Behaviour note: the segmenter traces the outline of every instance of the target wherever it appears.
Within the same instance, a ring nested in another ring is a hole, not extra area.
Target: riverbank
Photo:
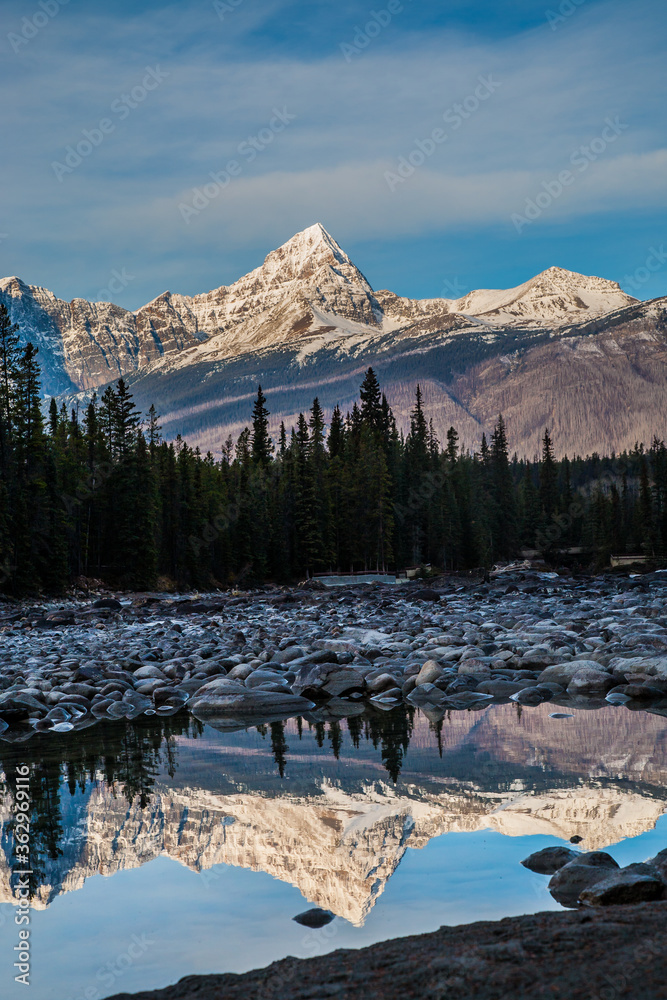
[[[557,913],[544,913],[439,929],[434,933],[392,940],[360,950],[340,950],[314,959],[287,959],[242,975],[191,976],[168,988],[134,994],[117,994],[108,1000],[320,1000],[331,997],[341,1000],[470,1000],[662,1000],[667,996],[667,901]]]
[[[443,578],[428,587],[415,582],[398,588],[379,584],[330,589],[313,585],[289,589],[267,588],[242,594],[231,592],[185,599],[154,595],[133,595],[36,605],[6,606],[0,609],[0,738],[16,742],[35,732],[80,730],[101,720],[175,714],[185,706],[197,718],[225,731],[290,717],[343,718],[372,709],[383,713],[403,704],[423,711],[435,722],[449,712],[479,710],[494,702],[513,701],[521,708],[551,702],[560,709],[620,706],[667,715],[667,574],[647,574],[642,577],[572,577],[518,571],[482,584]]]

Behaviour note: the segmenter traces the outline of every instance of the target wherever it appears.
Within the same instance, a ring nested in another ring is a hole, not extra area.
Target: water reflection
[[[76,733],[38,735],[23,744],[0,744],[0,765],[6,785],[0,800],[0,962],[12,954],[15,834],[12,817],[18,765],[29,764],[33,800],[31,860],[36,953],[59,963],[36,970],[34,1000],[81,998],[92,981],[102,998],[97,979],[102,953],[111,960],[126,948],[129,932],[155,934],[155,952],[131,970],[122,988],[149,989],[196,971],[239,971],[268,963],[287,954],[309,955],[290,918],[310,904],[334,911],[335,940],[320,942],[322,948],[357,947],[395,935],[431,930],[442,924],[555,908],[542,879],[520,867],[519,860],[535,849],[579,834],[585,849],[611,848],[620,861],[642,860],[666,845],[662,817],[667,811],[667,723],[661,717],[614,708],[574,712],[573,719],[551,719],[548,704],[517,713],[514,705],[498,705],[479,712],[458,712],[437,722],[416,711],[375,712],[346,719],[318,716],[268,724],[246,732],[222,733],[186,715],[104,724]],[[77,941],[83,927],[97,935],[83,966]]]
[[[434,724],[415,711],[378,712],[348,719],[302,719],[271,723],[246,733],[220,734],[184,714],[163,719],[110,723],[76,734],[45,734],[19,746],[6,744],[0,750],[6,790],[1,805],[3,857],[0,861],[0,901],[14,898],[10,874],[15,858],[14,806],[17,765],[29,764],[32,800],[31,887],[35,907],[46,907],[59,895],[81,886],[90,875],[135,868],[164,853],[198,872],[222,863],[264,871],[298,887],[307,900],[332,910],[356,924],[362,923],[410,846],[420,848],[443,833],[494,829],[511,837],[544,834],[566,839],[575,834],[584,837],[584,848],[597,849],[651,829],[666,810],[667,726],[662,718],[615,709],[576,713],[572,719],[552,720],[545,705],[518,713],[507,704],[476,713],[457,713]]]

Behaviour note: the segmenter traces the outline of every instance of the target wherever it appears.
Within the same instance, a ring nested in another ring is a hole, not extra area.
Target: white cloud
[[[538,220],[542,226],[581,216],[665,206],[664,54],[651,17],[652,3],[585,5],[556,33],[548,25],[496,41],[442,31],[420,36],[389,33],[348,66],[333,36],[328,56],[281,59],[247,40],[282,4],[267,5],[243,4],[220,25],[211,5],[171,6],[151,15],[82,17],[73,6],[64,10],[20,58],[5,59],[0,81],[9,161],[3,164],[1,179],[6,196],[0,229],[15,236],[1,245],[0,271],[21,272],[51,285],[60,280],[67,294],[100,287],[112,267],[122,265],[140,273],[132,294],[150,286],[156,295],[168,280],[197,291],[202,261],[208,252],[232,257],[231,248],[268,248],[319,218],[342,241],[502,225],[568,164],[572,151],[599,135],[606,117],[618,115],[630,127]],[[146,65],[158,64],[171,75],[61,184],[56,179],[50,164],[109,112],[110,102],[140,79]],[[188,227],[183,224],[177,205],[238,154],[238,144],[266,125],[274,107],[285,107],[298,118]],[[473,93],[480,77],[490,75],[501,85],[393,195],[383,177],[442,121],[443,112]]]

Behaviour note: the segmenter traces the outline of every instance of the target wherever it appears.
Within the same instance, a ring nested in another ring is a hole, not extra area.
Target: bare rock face
[[[110,303],[88,302],[80,298],[66,303],[45,289],[26,285],[17,278],[0,280],[0,300],[6,304],[25,341],[31,338],[40,348],[47,392],[66,392],[72,388],[89,389],[185,353],[187,362],[234,356],[243,351],[289,344],[311,330],[331,331],[341,320],[376,333],[382,327],[383,313],[368,282],[322,226],[316,224],[268,255],[263,265],[233,284],[193,297],[166,292],[133,314]],[[201,355],[190,350],[202,346]]]

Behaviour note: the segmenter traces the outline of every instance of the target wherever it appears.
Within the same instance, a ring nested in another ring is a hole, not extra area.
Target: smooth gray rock
[[[562,905],[572,907],[576,906],[580,896],[584,890],[601,881],[609,875],[611,871],[620,869],[617,863],[607,852],[588,852],[581,855],[558,870],[551,878],[548,887],[553,897]]]
[[[313,908],[292,918],[296,922],[303,926],[316,929],[327,925],[334,920],[335,916],[331,911],[318,908]]]
[[[190,700],[190,707],[194,714],[227,714],[237,716],[261,714],[265,710],[269,715],[284,712],[296,715],[314,708],[314,703],[291,693],[267,692],[256,689],[241,693],[221,691],[199,692]]]
[[[354,692],[361,692],[365,690],[365,680],[361,673],[353,667],[343,666],[339,664],[325,663],[300,668],[292,685],[292,690],[295,695],[337,697]]]
[[[434,659],[429,659],[422,665],[416,678],[416,685],[421,686],[425,684],[431,684],[441,677],[444,671],[442,667]]]
[[[580,854],[572,849],[561,846],[553,846],[534,853],[520,863],[528,869],[539,874],[552,875],[565,865],[579,858]]]
[[[572,677],[566,689],[568,694],[575,695],[604,695],[614,684],[614,679],[610,674],[602,670],[587,666],[577,671]]]
[[[580,902],[590,906],[601,906],[637,903],[659,899],[664,897],[667,886],[657,871],[647,864],[634,864],[618,870],[580,892]]]

